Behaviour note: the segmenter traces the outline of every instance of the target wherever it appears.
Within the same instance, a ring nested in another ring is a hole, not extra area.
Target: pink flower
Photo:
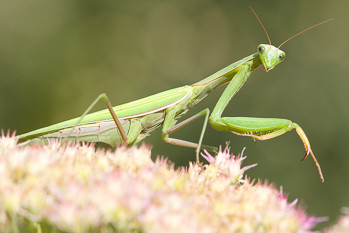
[[[56,141],[51,141],[48,145],[36,146],[18,147],[13,137],[9,135],[0,138],[0,231],[15,231],[19,232],[41,226],[59,231],[72,232],[98,231],[111,228],[116,231],[175,232],[287,232],[310,232],[311,228],[324,219],[305,215],[305,211],[297,206],[297,200],[289,203],[285,194],[266,182],[252,182],[244,173],[257,164],[242,167],[242,163],[246,157],[242,155],[235,156],[230,153],[230,148],[220,149],[215,157],[207,152],[201,154],[210,164],[204,165],[190,162],[188,167],[176,169],[167,159],[157,158],[153,163],[149,147],[144,146],[127,148],[122,147],[113,152],[95,149],[90,145],[75,145],[63,146]]]

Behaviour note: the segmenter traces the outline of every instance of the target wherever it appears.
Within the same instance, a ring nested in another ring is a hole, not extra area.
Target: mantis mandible
[[[206,78],[193,84],[169,90],[125,104],[114,107],[113,108],[106,94],[101,94],[90,106],[81,117],[59,123],[24,134],[18,136],[19,142],[32,144],[46,142],[50,139],[64,138],[69,141],[79,141],[99,143],[108,145],[113,148],[122,143],[130,146],[139,142],[149,135],[156,129],[162,126],[162,137],[165,142],[172,144],[196,149],[196,158],[198,162],[200,149],[215,150],[215,147],[201,145],[208,120],[213,129],[228,131],[241,136],[247,136],[259,140],[267,140],[281,135],[295,128],[304,145],[306,153],[302,160],[311,155],[317,167],[322,183],[324,179],[320,166],[313,153],[308,139],[301,127],[296,123],[286,119],[242,117],[221,117],[224,110],[230,101],[245,83],[253,71],[262,65],[267,73],[285,59],[285,53],[279,48],[286,42],[298,35],[329,20],[322,22],[304,30],[285,41],[278,47],[273,46],[263,25],[255,12],[251,9],[264,29],[270,44],[259,44],[256,52],[226,67]],[[178,119],[183,116],[186,112],[203,99],[211,92],[224,84],[228,84],[215,106],[212,112],[207,108],[181,122],[177,123]],[[191,142],[170,137],[171,134],[202,116],[205,118],[198,143]],[[103,100],[107,104],[107,109],[87,114],[99,100]]]

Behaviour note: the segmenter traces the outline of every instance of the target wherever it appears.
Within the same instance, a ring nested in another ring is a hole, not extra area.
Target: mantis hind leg
[[[203,138],[206,128],[210,112],[208,108],[206,108],[198,113],[183,121],[179,123],[172,126],[174,123],[175,111],[168,111],[166,115],[165,121],[163,126],[162,135],[164,141],[171,144],[186,147],[195,148],[196,150],[196,161],[199,162],[199,153],[201,148],[206,149],[212,151],[217,151],[217,148],[209,146],[203,145],[202,144]],[[190,123],[202,116],[205,116],[205,119],[200,136],[199,142],[197,143],[190,142],[185,140],[173,138],[170,138],[169,135],[175,132]]]
[[[78,125],[79,125],[82,120],[91,110],[97,103],[98,101],[102,100],[106,105],[118,129],[123,140],[124,145],[128,145],[128,138],[126,133],[125,132],[119,119],[116,115],[114,109],[113,111],[112,105],[109,99],[105,93],[102,93],[95,99],[85,111],[72,128],[70,132],[68,133],[66,137],[64,137],[63,142],[67,140],[67,139]]]

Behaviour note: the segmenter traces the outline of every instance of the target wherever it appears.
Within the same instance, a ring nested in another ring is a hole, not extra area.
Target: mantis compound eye
[[[283,54],[282,52],[279,56],[280,61],[284,60],[285,56],[284,52]]]
[[[263,45],[259,45],[261,46],[258,46],[258,50],[260,54],[263,54],[265,50],[265,47]]]

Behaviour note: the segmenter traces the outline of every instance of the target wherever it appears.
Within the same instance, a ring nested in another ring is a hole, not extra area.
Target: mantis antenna
[[[251,6],[250,7],[250,8],[253,13],[259,22],[263,29],[268,39],[270,45],[271,45],[271,41],[269,36],[263,24],[258,16]]]
[[[300,35],[305,32],[318,26],[325,23],[330,21],[333,20],[334,20],[334,18],[330,18],[332,19],[329,19],[314,25],[308,28],[307,28],[291,37],[280,44],[278,47],[279,48],[287,42],[292,39],[299,35]]]
[[[289,38],[280,44],[278,47],[279,48],[287,42],[296,37],[302,34],[307,31],[332,20],[334,20],[334,18],[330,18],[332,19],[329,19],[314,25],[309,27],[294,35]],[[259,22],[263,29],[268,39],[270,45],[271,45],[271,41],[269,36],[263,24],[257,14],[253,9],[251,6],[249,7]]]

